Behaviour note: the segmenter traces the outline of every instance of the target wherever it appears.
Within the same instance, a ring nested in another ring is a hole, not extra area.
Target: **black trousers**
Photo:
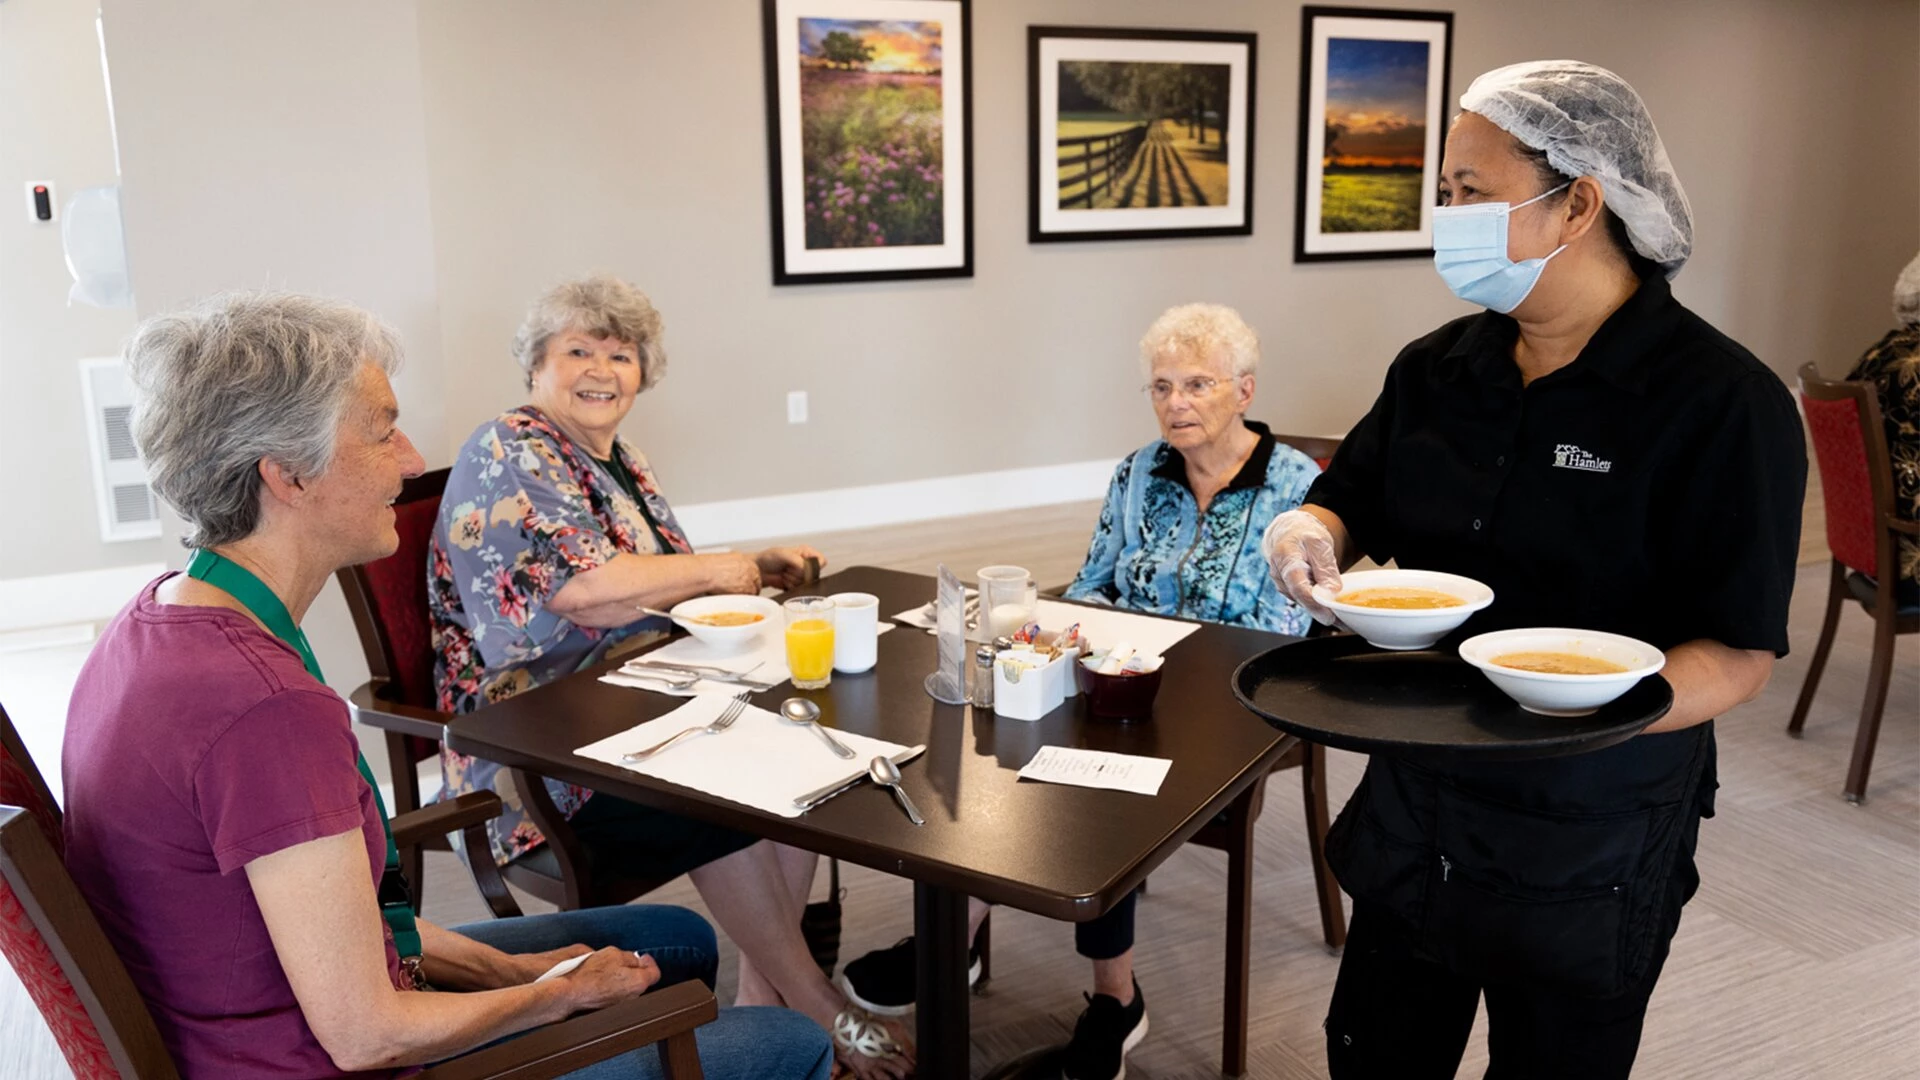
[[[1138,889],[1130,893],[1107,912],[1091,920],[1075,924],[1076,951],[1083,957],[1094,960],[1104,960],[1117,958],[1131,949],[1134,943],[1135,911]]]
[[[1326,1024],[1329,1069],[1332,1080],[1454,1080],[1483,993],[1487,1003],[1490,1066],[1484,1080],[1623,1080],[1631,1074],[1648,1002],[1669,950],[1671,929],[1657,941],[1648,969],[1637,985],[1618,997],[1602,999],[1576,997],[1524,985],[1481,985],[1419,955],[1391,915],[1356,902]]]

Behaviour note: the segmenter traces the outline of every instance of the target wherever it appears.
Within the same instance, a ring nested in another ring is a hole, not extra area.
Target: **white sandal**
[[[835,1016],[831,1033],[835,1046],[849,1053],[856,1053],[869,1058],[885,1058],[900,1055],[904,1049],[883,1024],[869,1013],[855,1005],[850,1005]]]

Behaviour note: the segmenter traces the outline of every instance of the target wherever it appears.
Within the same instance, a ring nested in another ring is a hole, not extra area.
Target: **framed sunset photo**
[[[1299,166],[1296,199],[1295,262],[1427,256],[1432,251],[1431,214],[1437,188],[1449,82],[1452,14],[1445,12],[1323,7],[1303,8]]]
[[[779,285],[972,275],[972,236],[969,17],[966,0],[763,0],[774,283]]]

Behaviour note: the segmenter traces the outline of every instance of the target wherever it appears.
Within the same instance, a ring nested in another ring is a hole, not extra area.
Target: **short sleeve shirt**
[[[665,629],[664,620],[642,618],[621,628],[603,629],[577,625],[549,610],[549,601],[573,576],[593,570],[621,554],[672,554],[692,551],[644,456],[619,439],[613,464],[626,470],[632,491],[535,408],[526,405],[481,425],[463,446],[450,471],[426,566],[439,709],[463,714],[599,662],[611,646],[641,631]],[[497,764],[443,749],[444,788],[451,796],[485,788],[500,791],[507,810],[489,825],[496,859],[504,861],[532,849],[543,841]],[[578,786],[548,780],[547,787],[560,811],[570,817],[592,793]]]
[[[1772,371],[1673,299],[1666,280],[1655,275],[1607,320],[1574,362],[1523,387],[1512,355],[1518,324],[1491,312],[1455,321],[1408,346],[1390,367],[1382,393],[1306,498],[1339,514],[1357,545],[1376,561],[1461,574],[1490,584],[1497,600],[1463,626],[1460,636],[1518,626],[1567,626],[1626,634],[1666,649],[1697,638],[1784,656],[1807,465],[1799,418],[1788,390]]]
[[[366,845],[369,880],[377,890],[387,848],[373,791],[360,776],[346,702],[307,674],[297,653],[235,610],[158,604],[154,582],[109,625],[81,671],[71,702],[63,750],[66,863],[152,1013],[168,1047],[185,1077],[340,1077],[306,1022],[275,953],[244,868],[252,860],[312,840],[358,829]],[[382,919],[390,980],[406,989],[391,935]]]

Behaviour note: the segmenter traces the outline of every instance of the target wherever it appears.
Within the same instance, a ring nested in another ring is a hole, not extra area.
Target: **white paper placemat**
[[[724,695],[701,695],[659,718],[576,750],[576,755],[617,766],[784,817],[797,817],[803,812],[792,805],[795,798],[865,771],[865,764],[877,756],[895,756],[906,746],[836,729],[834,735],[856,752],[853,759],[839,758],[814,731],[785,722],[766,710],[751,705],[731,727],[721,733],[692,737],[640,764],[623,763],[621,755],[654,745],[686,729],[703,726],[716,719],[732,698]]]
[[[1043,746],[1018,774],[1019,778],[1093,788],[1117,790],[1146,795],[1156,795],[1171,766],[1170,759],[1148,757],[1057,746]]]
[[[1077,622],[1096,650],[1104,651],[1122,641],[1130,643],[1139,651],[1162,654],[1198,629],[1198,624],[1105,607],[1070,604],[1042,598],[1036,604],[1036,619],[1044,630],[1062,630]],[[892,616],[897,621],[932,631],[931,616],[923,608]],[[968,640],[984,643],[984,632],[977,627],[968,631]]]

